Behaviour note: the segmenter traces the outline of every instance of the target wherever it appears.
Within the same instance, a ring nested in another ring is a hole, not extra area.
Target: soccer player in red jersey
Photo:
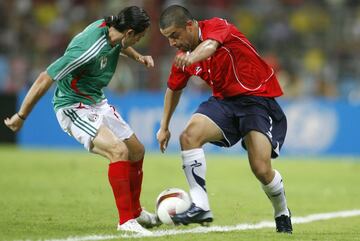
[[[63,56],[50,65],[45,71],[41,73],[27,94],[18,112],[11,117],[4,120],[5,124],[13,131],[18,131],[36,103],[43,96],[54,82],[56,86],[53,101],[57,119],[62,129],[85,147],[90,152],[102,155],[110,161],[108,172],[109,181],[112,188],[119,215],[118,230],[130,231],[145,234],[152,233],[141,226],[149,227],[159,225],[156,216],[143,210],[140,204],[140,197],[143,174],[144,147],[138,139],[129,125],[124,121],[119,113],[108,102],[102,89],[109,84],[116,69],[120,53],[127,55],[147,67],[154,67],[152,56],[144,56],[140,54],[131,47],[143,37],[150,24],[149,16],[142,8],[131,6],[124,9],[114,16],[110,16],[93,22],[72,39]]]
[[[263,189],[273,205],[277,232],[292,233],[291,215],[287,205],[282,177],[278,171],[272,168],[271,159],[277,157],[284,141],[287,128],[286,116],[274,98],[282,95],[282,91],[272,68],[267,65],[250,42],[235,26],[223,19],[217,18],[201,21],[195,20],[189,11],[182,6],[172,5],[163,11],[160,18],[160,31],[169,41],[169,45],[178,49],[172,66],[164,99],[164,108],[162,120],[157,136],[161,151],[164,152],[170,139],[169,122],[178,103],[183,89],[186,85],[189,77],[195,75],[200,77],[211,87],[213,94],[209,99],[201,104],[192,116],[185,129],[180,136],[180,143],[182,152],[183,168],[190,188],[190,192],[193,203],[190,209],[183,213],[173,216],[173,222],[180,224],[199,223],[203,224],[214,220],[209,205],[205,182],[206,166],[205,156],[202,147],[205,143],[209,142],[219,146],[229,147],[241,140],[242,146],[247,150],[250,166],[252,171],[261,184]]]

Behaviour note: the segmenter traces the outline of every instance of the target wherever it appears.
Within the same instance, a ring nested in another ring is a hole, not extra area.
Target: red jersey
[[[185,87],[188,81],[190,76],[195,75],[201,78],[212,88],[213,96],[223,99],[222,98],[240,95],[251,95],[267,97],[276,97],[282,95],[283,93],[272,68],[261,58],[247,38],[233,25],[223,19],[217,18],[213,18],[205,21],[199,21],[199,35],[202,42],[208,39],[217,40],[220,44],[214,54],[205,60],[197,62],[184,68],[178,68],[173,64],[168,81],[168,87],[173,90],[179,90]]]

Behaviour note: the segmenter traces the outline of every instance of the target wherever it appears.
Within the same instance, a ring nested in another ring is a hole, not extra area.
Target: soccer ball
[[[176,214],[181,213],[189,209],[191,205],[191,199],[188,193],[181,189],[177,188],[168,188],[159,194],[156,201],[156,213],[160,221],[165,224],[170,225],[174,225],[173,220],[172,222],[171,216],[175,215]]]

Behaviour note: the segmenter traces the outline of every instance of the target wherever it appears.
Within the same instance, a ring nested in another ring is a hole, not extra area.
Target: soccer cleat
[[[292,230],[291,215],[290,209],[289,212],[289,216],[283,215],[280,216],[275,218],[276,226],[276,231],[280,233],[285,233],[292,234]]]
[[[213,216],[211,211],[210,210],[206,211],[198,207],[193,203],[192,203],[189,209],[186,211],[182,213],[176,214],[175,215],[171,217],[173,222],[177,225],[180,224],[187,225],[191,223],[198,223],[202,225],[203,226],[208,226],[210,222],[214,221],[213,220]]]
[[[154,214],[147,211],[143,209],[140,214],[136,219],[137,222],[142,226],[146,228],[150,228],[157,227],[157,226],[161,225],[161,223],[157,216]]]
[[[135,219],[132,219],[120,225],[119,223],[117,229],[119,231],[131,232],[138,233],[144,235],[152,235],[152,232],[142,227]]]

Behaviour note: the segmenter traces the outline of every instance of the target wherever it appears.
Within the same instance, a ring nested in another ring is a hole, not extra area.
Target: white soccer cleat
[[[143,209],[140,214],[136,219],[137,222],[142,226],[146,228],[150,228],[157,227],[157,226],[161,225],[161,223],[157,216],[154,214],[147,211]]]
[[[145,235],[152,235],[152,232],[142,227],[135,219],[132,219],[120,225],[119,223],[117,229],[119,231],[131,232],[140,234]]]

